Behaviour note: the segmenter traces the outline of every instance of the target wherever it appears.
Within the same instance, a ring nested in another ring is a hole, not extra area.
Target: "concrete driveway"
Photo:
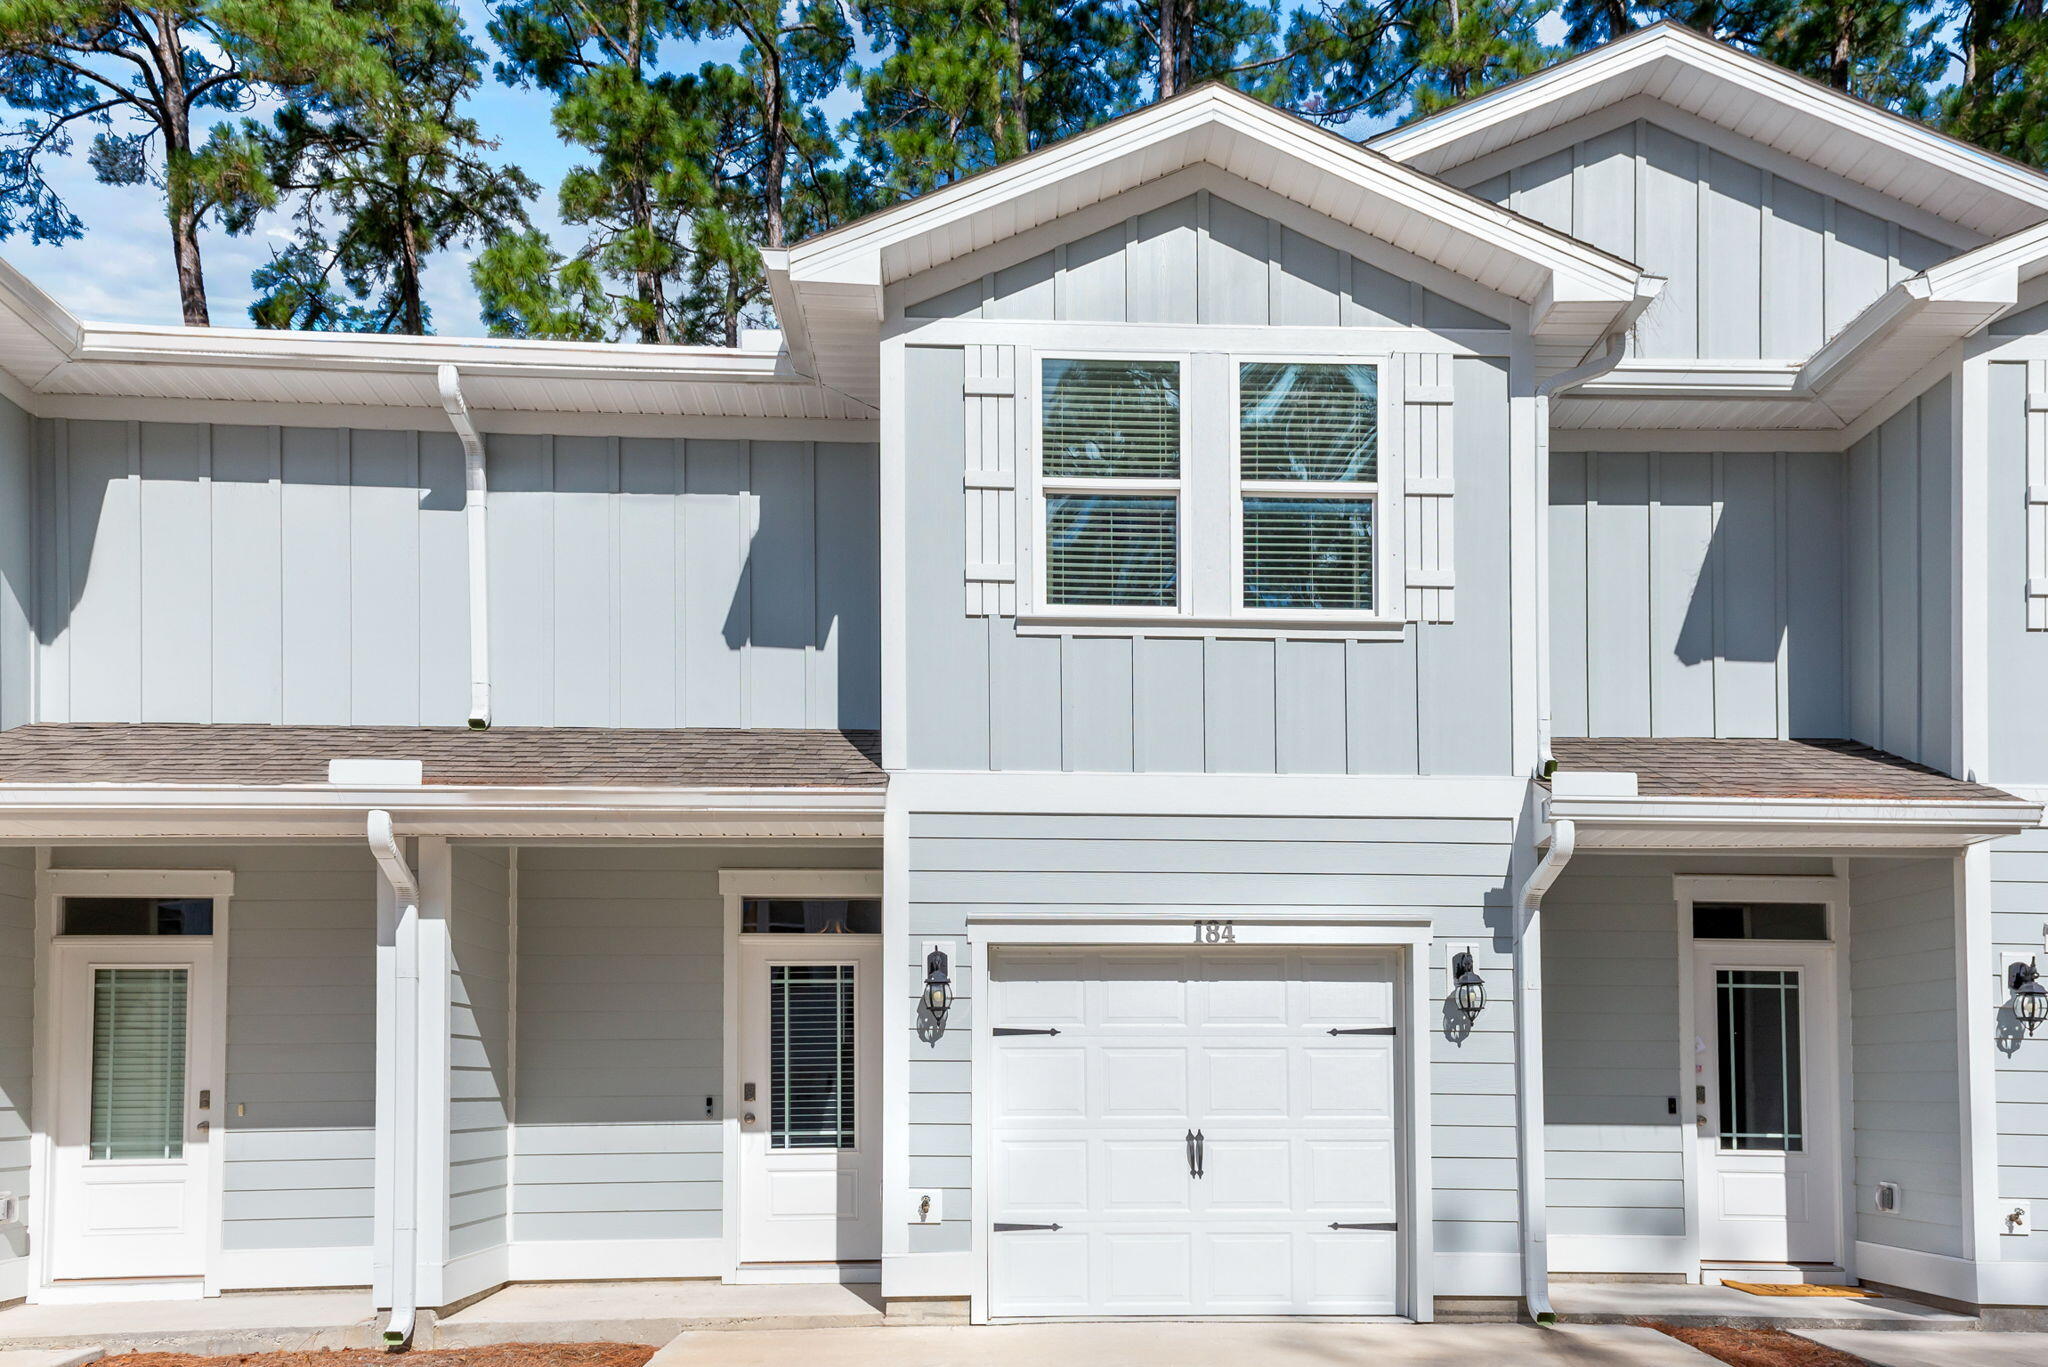
[[[1088,1367],[1109,1362],[1121,1367],[1256,1367],[1470,1367],[1475,1363],[1511,1363],[1521,1367],[1702,1367],[1714,1360],[1654,1330],[1622,1326],[1569,1326],[1551,1329],[1502,1325],[1385,1325],[1155,1322],[973,1327],[905,1327],[685,1333],[660,1350],[648,1367],[1003,1367]]]

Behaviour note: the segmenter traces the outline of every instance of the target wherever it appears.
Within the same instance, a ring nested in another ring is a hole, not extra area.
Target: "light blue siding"
[[[235,874],[227,990],[227,1086],[217,1125],[226,1131],[223,1244],[228,1249],[366,1248],[371,1244],[375,1047],[375,872],[366,849],[358,845],[268,845],[217,847],[191,846],[57,847],[52,856],[58,867],[226,869]]]
[[[972,1066],[967,1045],[986,952],[970,938],[968,916],[993,909],[1022,916],[1128,914],[1144,909],[1293,907],[1433,909],[1438,934],[1428,978],[1433,993],[1444,978],[1450,952],[1471,946],[1492,995],[1505,1002],[1513,990],[1507,945],[1494,932],[1504,914],[1514,826],[1506,820],[1026,815],[915,813],[909,829],[909,945],[940,937],[960,942],[959,1004],[936,1044],[904,1033],[910,1064],[911,1185],[946,1188],[944,1225],[912,1228],[914,1251],[960,1251],[969,1247]],[[1489,1010],[1463,1042],[1433,1031],[1431,1088],[1437,1132],[1445,1141],[1434,1166],[1438,1251],[1510,1254],[1517,1248],[1511,1012]]]
[[[35,990],[34,854],[26,848],[0,849],[0,1189],[33,1200],[30,1184],[30,1142]],[[0,1224],[0,1303],[22,1294],[26,1269],[27,1223]]]
[[[1947,771],[1953,755],[1951,692],[1953,551],[1952,540],[1951,382],[1943,380],[1892,416],[1848,452],[1846,685],[1849,735],[1894,753]]]
[[[33,711],[36,532],[35,425],[14,403],[0,398],[0,730],[31,721]]]
[[[40,538],[1,538],[0,722],[27,720],[22,632],[42,640],[40,719],[460,725],[469,707],[467,571],[461,451],[451,433],[50,420],[42,424]],[[494,718],[504,725],[874,727],[879,717],[877,470],[873,448],[859,444],[496,436],[489,443]],[[35,543],[42,576],[32,618],[12,632],[5,602],[26,594],[25,578],[9,567]],[[6,411],[0,411],[0,518],[26,516],[7,461]]]
[[[2048,680],[2048,632],[2028,631],[2025,591],[2028,569],[2026,516],[2027,368],[2024,363],[1998,363],[1987,366],[1987,556],[1990,581],[1987,607],[1989,666],[1986,672],[1989,709],[1985,780],[1993,783],[2048,784],[2048,709],[2042,706],[2043,680]]]
[[[448,928],[451,950],[449,1201],[449,1255],[459,1257],[507,1243],[509,1237],[511,1046],[510,995],[510,851],[502,848],[457,846],[451,851],[452,891]]]
[[[1851,862],[1854,1178],[1857,1238],[1864,1242],[1954,1257],[1969,1255],[1962,1210],[1959,1056],[1955,939],[1955,864],[1946,858],[1911,861],[1861,860]],[[1875,1183],[1890,1180],[1902,1184],[1902,1205],[1895,1215],[1875,1212]]]
[[[1323,326],[1411,326],[1495,330],[1506,326],[1415,283],[1204,191],[934,296],[915,299],[904,311],[909,318],[980,318],[1105,322]]]
[[[1645,357],[1798,358],[1809,355],[1891,285],[1972,245],[1938,242],[1644,119],[1495,175],[1471,188],[1485,197],[1642,265],[1668,282],[1635,331],[1634,353]]]
[[[1458,613],[1455,622],[1412,625],[1402,640],[1347,643],[1146,637],[1140,630],[1119,638],[1019,636],[1010,617],[970,617],[965,612],[964,357],[960,348],[911,346],[906,351],[906,500],[908,753],[912,768],[1248,773],[1299,772],[1502,774],[1512,770],[1509,605],[1510,547],[1506,368],[1493,358],[1461,358],[1454,363]]]
[[[720,1235],[724,905],[718,882],[721,867],[880,867],[880,849],[873,844],[800,847],[689,846],[527,847],[519,851],[517,1077],[513,1210],[514,1238],[527,1241],[714,1238]]]
[[[1998,1199],[2026,1200],[2048,1207],[2048,1037],[2027,1038],[2014,1020],[2000,990],[1997,1063]],[[2002,983],[2008,964],[2042,958],[2043,940],[2048,937],[2048,829],[1999,842],[1992,850],[1993,963]],[[2048,1240],[2030,1237],[1998,1240],[2002,1259],[2048,1262]]]
[[[1633,736],[1820,737],[1843,735],[1842,674],[1846,489],[1843,456],[1831,453],[1555,453],[1551,459],[1552,722],[1558,735]]]

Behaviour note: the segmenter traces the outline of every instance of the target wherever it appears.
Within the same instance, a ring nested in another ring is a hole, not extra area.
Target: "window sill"
[[[1377,618],[1350,618],[1246,615],[1217,618],[1155,615],[1066,614],[1041,612],[1020,614],[1015,620],[1019,636],[1066,636],[1185,639],[1225,639],[1398,641],[1405,638],[1406,621]]]

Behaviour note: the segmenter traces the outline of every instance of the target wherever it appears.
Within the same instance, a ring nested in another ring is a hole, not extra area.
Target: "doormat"
[[[1862,1288],[1801,1283],[1757,1283],[1723,1280],[1720,1285],[1757,1296],[1784,1297],[1814,1297],[1879,1298],[1881,1293]]]

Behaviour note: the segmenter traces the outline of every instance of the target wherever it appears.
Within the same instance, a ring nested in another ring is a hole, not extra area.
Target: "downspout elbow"
[[[373,809],[367,815],[367,838],[372,856],[400,903],[417,906],[419,898],[418,884],[398,842],[392,817],[387,810]]]
[[[459,371],[452,363],[438,366],[437,379],[441,403],[463,448],[465,477],[465,524],[467,545],[468,603],[470,622],[471,695],[467,724],[473,729],[487,729],[491,724],[491,689],[489,664],[488,595],[487,476],[484,444],[462,394]]]
[[[1575,852],[1575,822],[1562,819],[1553,822],[1551,843],[1520,888],[1515,915],[1514,964],[1517,1006],[1516,1039],[1518,1138],[1522,1243],[1522,1292],[1528,1315],[1538,1324],[1554,1324],[1556,1316],[1548,1295],[1547,1208],[1542,1051],[1541,949],[1538,914],[1543,900]]]

